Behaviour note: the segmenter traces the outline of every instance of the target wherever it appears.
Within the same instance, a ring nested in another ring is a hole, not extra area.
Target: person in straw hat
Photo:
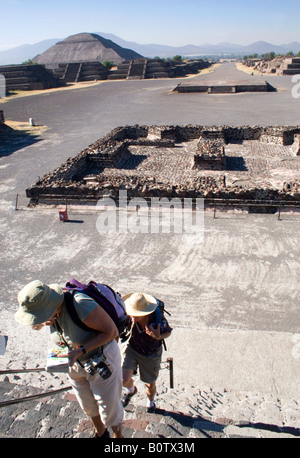
[[[132,376],[139,366],[140,380],[145,383],[147,399],[147,412],[154,413],[156,406],[154,400],[156,392],[156,381],[158,377],[160,368],[162,352],[162,341],[171,335],[172,329],[164,318],[162,323],[155,323],[155,311],[158,305],[157,301],[153,296],[143,293],[130,293],[122,298],[125,304],[127,313],[132,319],[131,334],[122,351],[123,361],[122,367],[123,371],[123,386],[127,389],[122,401],[124,408],[128,405],[131,399],[137,392],[137,388],[134,384]]]
[[[94,425],[96,438],[106,438],[110,437],[107,426],[111,426],[114,438],[122,438],[122,424],[124,412],[121,401],[122,393],[122,374],[120,349],[116,340],[118,336],[118,331],[113,321],[105,311],[90,297],[80,292],[75,292],[73,304],[80,318],[90,330],[84,330],[75,324],[66,309],[64,297],[65,291],[57,284],[48,285],[39,280],[35,280],[24,287],[18,294],[19,308],[14,317],[20,324],[30,326],[34,329],[39,330],[45,325],[50,326],[51,337],[55,344],[68,347],[69,366],[68,375],[78,401],[82,409],[91,419]],[[106,357],[105,361],[112,374],[105,380],[97,370],[93,374],[85,370],[84,364],[97,356],[101,353]]]

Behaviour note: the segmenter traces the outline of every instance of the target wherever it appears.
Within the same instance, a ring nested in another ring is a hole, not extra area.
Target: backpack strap
[[[85,294],[96,301],[105,311],[112,319],[118,328],[118,316],[116,311],[113,305],[105,296],[95,285],[95,282],[91,282],[87,285],[80,283],[77,279],[71,278],[66,284],[66,288],[68,291],[72,291],[76,290]]]
[[[164,313],[170,314],[169,312],[165,310],[163,302],[156,298],[158,304],[154,312],[155,316],[155,321],[157,325],[160,324],[161,326],[161,330],[163,333],[164,329],[162,326],[163,321],[165,320],[164,315]],[[167,348],[165,340],[166,339],[162,339],[162,343],[165,350],[166,352]]]
[[[118,316],[114,306],[111,303],[99,289],[91,282],[83,292],[89,296],[97,302],[105,311],[112,319],[118,328]]]
[[[74,300],[74,294],[77,290],[71,290],[73,291],[68,291],[64,293],[64,302],[66,306],[68,312],[70,316],[74,323],[82,329],[89,332],[93,330],[92,329],[85,325],[79,317],[75,308],[73,300]]]
[[[95,301],[110,317],[114,322],[120,334],[121,333],[125,333],[129,325],[130,319],[128,315],[124,316],[123,320],[119,321],[117,314],[113,306],[108,299],[106,299],[104,295],[99,296],[98,289],[94,293],[89,289],[88,291],[79,289],[70,289],[64,293],[64,299],[67,310],[71,318],[76,325],[82,329],[89,332],[95,330],[89,327],[83,323],[78,314],[74,305],[74,295],[76,291],[81,292],[85,294],[89,297],[95,300]]]

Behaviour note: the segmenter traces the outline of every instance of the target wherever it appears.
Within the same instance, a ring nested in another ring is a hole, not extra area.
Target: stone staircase
[[[127,79],[131,80],[132,79],[144,79],[145,77],[146,70],[147,64],[147,60],[132,60],[129,65]]]
[[[118,64],[117,69],[113,70],[110,71],[107,78],[109,80],[113,80],[126,79],[128,75],[130,63],[132,61],[127,61],[120,64]]]
[[[109,70],[100,63],[101,62],[96,61],[94,62],[66,63],[62,63],[52,69],[53,74],[58,78],[59,78],[61,82],[65,83],[89,81],[100,80],[107,80],[108,71]]]
[[[292,59],[287,59],[283,67],[282,72],[283,75],[289,75],[300,74],[300,58],[290,58]]]
[[[137,59],[129,61],[118,64],[117,69],[110,72],[108,76],[108,80],[119,79],[126,79],[130,80],[139,79],[166,78],[171,78],[175,76],[174,69],[170,63],[163,61],[159,59]]]
[[[170,389],[167,382],[160,383],[156,399],[157,408],[155,413],[146,413],[145,396],[143,384],[136,382],[139,391],[124,411],[123,433],[124,439],[169,440],[181,442],[185,439],[194,440],[202,438],[295,438],[300,437],[299,418],[299,404],[292,399],[278,400],[277,396],[264,396],[253,393],[235,393],[213,390],[209,388],[200,390],[194,387],[177,387]],[[37,388],[23,383],[18,376],[5,377],[0,383],[0,438],[89,438],[93,436],[93,425],[81,410],[71,390],[9,405],[2,405],[11,399],[18,400],[19,397],[44,393],[45,389]],[[52,389],[65,386],[58,376],[53,381]]]
[[[80,63],[68,63],[66,66],[65,72],[63,76],[63,80],[65,83],[72,82],[77,82],[79,78],[79,76],[81,69],[82,64]]]

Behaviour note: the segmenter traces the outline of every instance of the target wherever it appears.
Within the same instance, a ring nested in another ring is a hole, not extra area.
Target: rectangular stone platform
[[[206,83],[194,85],[190,84],[180,84],[173,90],[174,92],[183,93],[199,92],[211,94],[229,93],[232,94],[247,92],[273,92],[277,90],[267,82],[263,83],[258,83],[228,84],[216,84]]]

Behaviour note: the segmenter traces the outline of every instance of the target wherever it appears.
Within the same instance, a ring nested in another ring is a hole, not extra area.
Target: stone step
[[[108,75],[108,78],[106,79],[110,80],[114,80],[125,79],[127,78],[127,74],[117,74],[115,75]]]
[[[154,439],[178,441],[185,439],[214,438],[296,438],[300,437],[299,418],[299,407],[296,401],[292,400],[280,401],[281,406],[286,418],[284,422],[279,420],[280,410],[277,405],[279,401],[276,397],[270,396],[265,397],[255,394],[246,394],[214,391],[209,389],[199,391],[192,387],[184,389],[172,389],[163,387],[157,395],[157,408],[155,413],[147,413],[145,405],[145,396],[143,385],[137,383],[139,390],[124,411],[123,436],[128,439]],[[89,438],[93,436],[94,430],[91,422],[82,411],[72,391],[64,392],[10,405],[3,405],[3,402],[20,397],[44,393],[45,389],[20,384],[20,376],[13,376],[0,382],[0,400],[1,404],[0,425],[0,438]],[[253,421],[253,408],[257,410],[256,415],[264,410],[264,414],[259,421]],[[53,381],[52,389],[62,388],[60,380],[57,376]],[[238,420],[225,416],[230,412],[232,417],[239,418]],[[291,415],[289,427],[287,414]]]
[[[299,74],[300,72],[299,68],[297,69],[287,69],[282,71],[283,75],[292,75]]]

